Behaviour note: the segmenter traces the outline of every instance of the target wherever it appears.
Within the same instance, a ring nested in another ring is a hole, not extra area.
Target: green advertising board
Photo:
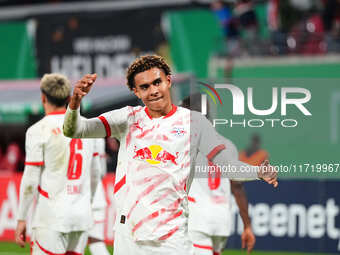
[[[2,58],[0,66],[0,79],[5,80],[37,78],[36,66],[36,62],[34,52],[33,33],[34,35],[34,24],[33,20],[28,22],[10,22],[0,23],[0,33],[4,39],[0,41],[0,54]]]

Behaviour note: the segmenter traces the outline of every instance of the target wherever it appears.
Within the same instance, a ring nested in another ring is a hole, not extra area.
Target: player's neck
[[[46,104],[44,105],[45,115],[49,115],[49,114],[62,112],[66,111],[66,107],[63,106],[61,107],[54,106],[49,104]]]
[[[166,106],[166,107],[159,111],[155,111],[149,108],[148,109],[148,113],[151,118],[158,118],[163,117],[167,115],[172,111],[173,105],[172,103],[171,103]]]

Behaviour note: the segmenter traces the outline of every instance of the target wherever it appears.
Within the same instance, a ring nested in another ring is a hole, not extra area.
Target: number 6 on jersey
[[[83,160],[82,156],[79,152],[81,149],[82,151],[83,145],[81,139],[72,139],[70,143],[70,157],[67,174],[67,178],[70,180],[72,180],[79,179],[81,175],[82,171],[82,164]],[[78,150],[78,154],[77,152]]]

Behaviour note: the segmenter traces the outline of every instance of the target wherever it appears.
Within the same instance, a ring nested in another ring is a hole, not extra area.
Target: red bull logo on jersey
[[[135,146],[135,154],[133,158],[135,159],[139,159],[144,160],[150,164],[155,165],[162,163],[165,163],[170,162],[176,165],[177,165],[178,152],[176,152],[176,156],[173,154],[163,149],[161,146],[157,145],[151,145],[151,146],[138,149]]]

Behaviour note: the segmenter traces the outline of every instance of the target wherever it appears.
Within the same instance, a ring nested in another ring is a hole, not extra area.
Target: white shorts
[[[84,250],[87,244],[88,234],[84,231],[80,231],[67,233],[63,233],[51,230],[44,228],[34,228],[32,231],[31,254],[34,255],[59,254],[72,255],[80,255],[84,253]]]
[[[104,240],[104,236],[105,220],[105,208],[101,208],[103,209],[93,210],[94,226],[90,229],[88,233],[89,237],[91,237],[100,240]]]
[[[211,236],[202,232],[196,231],[190,231],[189,233],[191,240],[192,240],[195,251],[195,255],[212,255],[212,254],[216,255],[221,254],[227,242],[228,238],[227,236]]]
[[[118,223],[115,230],[114,249],[114,255],[164,255],[194,255],[194,250],[192,244],[189,238],[188,233],[184,231],[178,232],[171,236],[167,239],[163,241],[134,241],[131,236],[127,233],[126,226],[127,225]]]

